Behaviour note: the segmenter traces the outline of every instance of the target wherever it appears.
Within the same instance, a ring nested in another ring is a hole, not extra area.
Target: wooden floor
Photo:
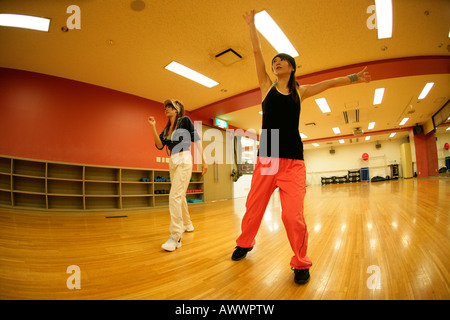
[[[86,213],[82,214],[25,212],[0,209],[0,299],[287,299],[450,299],[450,178],[446,177],[424,178],[372,183],[308,187],[305,202],[305,215],[310,236],[308,254],[313,262],[310,282],[305,285],[295,285],[289,263],[292,254],[280,216],[280,202],[278,192],[274,193],[259,232],[254,250],[244,260],[237,262],[230,260],[245,209],[245,198],[195,205],[190,210],[196,231],[184,235],[181,248],[171,253],[163,251],[160,247],[168,238],[169,215],[167,210]],[[66,283],[70,275],[66,271],[70,265],[80,266],[80,289],[68,290]],[[110,215],[126,215],[129,217],[106,219]],[[376,279],[378,274],[380,281],[378,289]]]

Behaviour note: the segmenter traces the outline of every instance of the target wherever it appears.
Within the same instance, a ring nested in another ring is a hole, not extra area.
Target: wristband
[[[351,83],[353,83],[357,81],[358,81],[358,77],[357,74],[350,74],[352,75],[348,75],[348,79],[349,78]]]

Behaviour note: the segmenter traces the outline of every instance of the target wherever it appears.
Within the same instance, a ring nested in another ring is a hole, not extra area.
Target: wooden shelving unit
[[[169,176],[169,170],[126,168],[64,163],[0,156],[0,207],[33,209],[53,211],[57,210],[84,211],[117,209],[118,210],[168,206],[170,182],[155,182],[155,178],[163,176],[168,180]],[[200,172],[193,172],[191,182],[188,188],[187,198],[191,200],[203,199],[203,178]]]

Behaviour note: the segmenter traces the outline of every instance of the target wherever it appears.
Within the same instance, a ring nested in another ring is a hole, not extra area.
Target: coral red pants
[[[236,242],[238,246],[245,248],[253,247],[255,243],[255,238],[258,231],[267,206],[271,196],[274,190],[279,187],[280,198],[282,209],[282,218],[292,250],[294,251],[294,255],[291,260],[290,265],[297,269],[307,269],[313,264],[307,254],[308,233],[307,228],[303,214],[303,204],[306,191],[305,183],[306,181],[306,169],[303,160],[276,158],[258,157],[251,183],[251,189],[248,196],[246,206],[246,212],[242,221],[242,231]]]

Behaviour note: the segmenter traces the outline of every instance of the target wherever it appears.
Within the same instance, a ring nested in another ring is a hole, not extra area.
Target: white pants
[[[190,151],[183,151],[172,155],[169,162],[170,177],[171,181],[171,186],[169,198],[169,208],[171,219],[169,231],[170,231],[171,235],[176,241],[180,240],[184,231],[184,225],[190,225],[191,223],[190,217],[186,200],[186,192],[191,178],[192,170],[192,157]]]

